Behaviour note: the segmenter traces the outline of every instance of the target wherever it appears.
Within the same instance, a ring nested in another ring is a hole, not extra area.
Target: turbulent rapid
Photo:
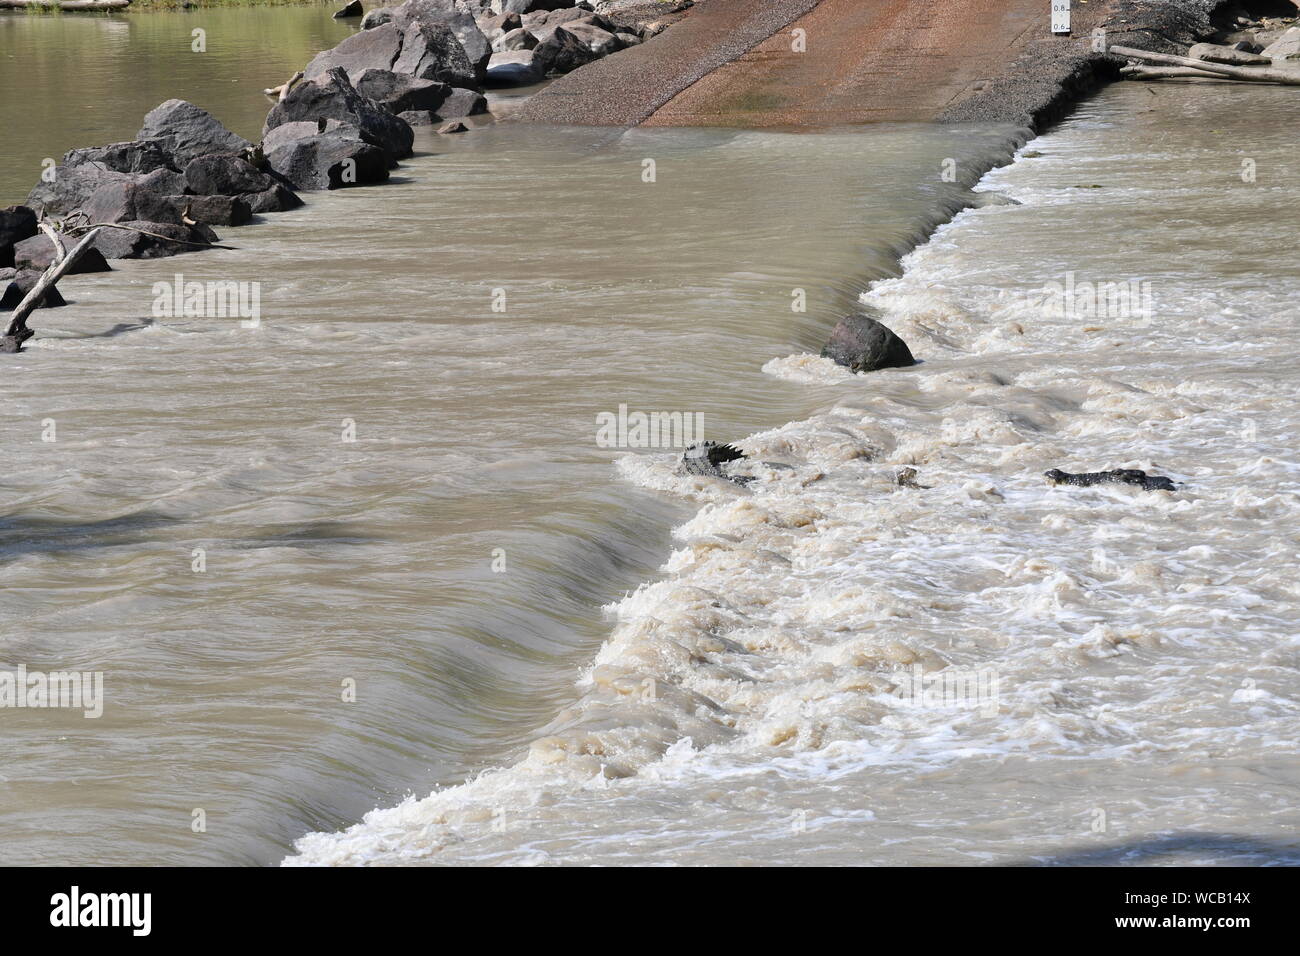
[[[758,478],[744,486],[678,473],[674,454],[628,453],[615,463],[616,480],[693,506],[659,575],[607,607],[613,631],[578,681],[577,696],[514,759],[453,786],[373,811],[349,830],[303,836],[288,864],[497,863],[1299,863],[1295,729],[1300,700],[1300,584],[1295,573],[1300,476],[1296,461],[1300,269],[1287,254],[1298,222],[1287,90],[1159,87],[1159,112],[1144,87],[1114,87],[984,178],[978,189],[1009,198],[963,212],[903,260],[903,274],[874,280],[861,302],[912,346],[920,365],[856,376],[811,352],[775,353],[761,366],[772,387],[801,386],[821,401],[814,415],[731,440],[749,456],[731,470]],[[1052,467],[1078,473],[1131,467],[1178,480],[1173,492],[1110,484],[1074,488],[1043,479]]]

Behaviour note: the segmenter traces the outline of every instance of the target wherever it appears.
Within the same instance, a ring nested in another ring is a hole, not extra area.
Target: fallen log
[[[1258,81],[1265,80],[1286,85],[1300,86],[1300,72],[1257,66],[1246,67],[1223,64],[1181,56],[1156,53],[1113,44],[1107,49],[1110,53],[1152,63],[1200,70],[1205,73],[1234,79]]]
[[[304,74],[302,71],[298,71],[284,84],[276,87],[264,89],[264,94],[268,96],[275,97],[282,102],[287,97],[292,90],[295,84],[303,78]]]
[[[99,11],[121,9],[129,6],[133,0],[0,0],[0,9],[58,9],[62,11]]]
[[[26,319],[42,300],[46,292],[56,284],[73,266],[85,251],[90,247],[100,230],[98,226],[87,232],[72,250],[65,253],[62,242],[55,236],[51,237],[56,247],[56,258],[12,313],[4,334],[0,339],[0,352],[18,352],[25,341],[33,334],[26,326]],[[44,230],[48,234],[54,230]]]
[[[1172,78],[1197,78],[1205,80],[1214,80],[1229,81],[1233,78],[1192,68],[1145,65],[1137,65],[1121,68],[1121,75],[1128,79],[1141,80]],[[1269,83],[1273,82],[1265,77],[1251,78],[1242,77],[1235,81]]]

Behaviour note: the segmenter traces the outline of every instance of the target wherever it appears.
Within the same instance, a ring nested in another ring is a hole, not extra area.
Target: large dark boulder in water
[[[299,84],[269,112],[266,122],[267,133],[284,123],[336,119],[357,127],[364,141],[385,151],[391,166],[397,160],[412,155],[413,134],[409,125],[386,109],[356,92],[343,68],[334,67],[319,79]]]
[[[315,80],[323,76],[332,68],[340,67],[347,71],[351,77],[357,77],[367,69],[389,70],[402,49],[402,32],[397,26],[389,23],[348,36],[333,48],[317,54],[304,69],[304,79]]]
[[[144,174],[162,168],[173,168],[173,158],[164,141],[150,139],[116,143],[98,147],[79,148],[68,151],[63,158],[62,165],[71,167],[91,163],[98,163],[113,171],[132,174]]]
[[[412,110],[426,110],[436,112],[451,90],[447,84],[387,70],[370,69],[365,71],[358,77],[352,77],[355,89],[362,95],[384,106],[392,113],[397,114]]]
[[[452,86],[464,88],[480,88],[486,68],[486,60],[481,68],[466,53],[449,27],[445,24],[426,22],[416,22],[404,26],[402,51],[391,66],[394,71],[446,83]]]
[[[488,104],[485,96],[477,91],[468,89],[452,89],[435,113],[441,119],[453,119],[482,114],[488,112]]]
[[[95,163],[87,163],[76,166],[57,165],[51,172],[53,176],[48,180],[43,176],[27,197],[26,205],[41,210],[46,217],[62,218],[75,211],[101,187],[114,182],[131,182],[136,178],[133,174],[117,172]]]
[[[80,208],[90,223],[118,223],[132,221],[147,221],[180,224],[181,220],[179,212],[165,194],[153,191],[137,182],[126,181],[108,183],[96,191]]]
[[[241,190],[237,193],[205,195],[186,195],[186,177],[169,170],[160,170],[134,181],[110,183],[97,190],[80,209],[91,223],[153,222],[181,225],[186,214],[196,222],[211,225],[241,226],[252,218],[249,203],[240,197],[239,193],[257,192],[261,190]],[[259,173],[265,190],[275,181]]]
[[[121,222],[119,226],[132,228],[103,228],[71,269],[69,274],[110,271],[107,259],[158,258],[201,249],[216,239],[216,235],[206,226],[189,227],[178,223],[135,220]],[[44,271],[53,262],[53,245],[46,236],[42,235],[19,244],[16,248],[16,263],[22,268]],[[62,235],[65,248],[69,250],[81,240],[78,236]]]
[[[539,41],[544,42],[551,37],[555,29],[565,24],[580,21],[586,21],[611,32],[615,29],[610,21],[590,10],[562,5],[567,8],[527,13],[521,17],[522,26],[536,37]]]
[[[596,55],[602,57],[622,49],[624,44],[612,31],[606,29],[589,19],[583,19],[564,24],[563,29],[576,37]]]
[[[13,245],[37,234],[37,219],[34,210],[26,206],[16,205],[0,209],[0,268],[13,266]]]
[[[888,328],[876,320],[862,314],[854,314],[841,319],[834,329],[821,354],[857,373],[892,367],[906,367],[916,363],[906,344]]]
[[[343,68],[355,83],[366,70],[383,70],[441,82],[460,87],[479,87],[483,72],[470,57],[449,25],[434,21],[414,21],[403,18],[349,36],[333,48],[319,54],[310,61],[304,71],[306,80],[320,80],[333,68]]]
[[[542,41],[532,52],[546,74],[565,74],[601,57],[578,36],[561,26],[555,29],[548,38]]]
[[[360,0],[350,0],[344,7],[334,13],[332,19],[338,19],[355,18],[362,17],[364,12],[363,6]]]
[[[161,168],[137,177],[132,180],[139,188],[148,190],[161,195],[166,195],[183,193],[187,187],[183,172],[168,168]]]
[[[293,209],[303,205],[303,201],[289,188],[280,182],[276,182],[271,188],[260,193],[247,194],[241,197],[248,205],[252,213],[278,212]]]
[[[94,240],[93,246],[107,259],[143,259],[160,258],[201,249],[215,239],[215,234],[205,227],[189,227],[176,223],[141,221],[132,221],[121,223],[134,229],[105,229]]]
[[[10,268],[0,268],[0,312],[10,312],[16,308],[41,278],[41,272],[28,270],[17,270]],[[50,287],[37,304],[37,308],[52,308],[66,305],[66,301],[55,287]]]
[[[485,83],[491,87],[517,87],[537,84],[544,80],[546,73],[542,61],[532,49],[494,53],[489,63]]]
[[[481,81],[492,51],[489,41],[476,22],[474,9],[463,0],[407,0],[392,10],[392,23],[404,28],[410,24],[442,25],[450,29],[463,49]]]
[[[216,154],[197,157],[187,164],[184,171],[186,192],[196,195],[213,195],[236,196],[266,191],[274,184],[274,180],[239,155]]]
[[[267,159],[273,169],[299,189],[310,190],[334,189],[380,182],[388,179],[388,159],[383,150],[362,140],[359,129],[352,126],[337,126],[332,129],[302,137],[284,140],[267,152]]]
[[[15,265],[19,271],[26,270],[45,271],[54,261],[54,245],[46,235],[42,234],[17,243],[14,250]],[[85,250],[67,274],[88,273],[110,271],[110,267],[102,253],[97,250],[97,243]],[[67,235],[61,235],[64,247],[69,251],[80,241],[78,237]],[[107,229],[100,233],[113,232],[117,230]]]
[[[199,156],[216,153],[238,153],[252,146],[248,141],[227,129],[208,112],[183,100],[169,99],[145,115],[143,126],[137,134],[137,140],[157,140],[162,149],[171,155],[175,168],[182,169],[191,161]]]
[[[248,223],[252,216],[251,206],[246,196],[209,195],[205,196],[176,195],[167,197],[173,207],[196,222],[208,225],[239,226]]]

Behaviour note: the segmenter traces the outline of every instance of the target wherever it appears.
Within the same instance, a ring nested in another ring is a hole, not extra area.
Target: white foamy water
[[[1287,89],[1113,87],[982,184],[1020,202],[967,211],[904,260],[904,275],[875,283],[863,301],[910,344],[921,365],[854,377],[811,355],[772,355],[763,367],[771,382],[832,390],[817,415],[743,438],[749,486],[673,475],[671,455],[625,455],[617,479],[696,505],[658,579],[610,606],[612,633],[578,684],[579,697],[542,730],[518,760],[427,796],[373,811],[349,830],[304,836],[289,863],[679,863],[1298,862],[1296,722],[1300,711],[1300,585],[1296,576],[1300,475],[1296,462],[1300,270],[1290,255],[1298,193]],[[1133,282],[1151,314],[1119,314],[1123,306],[1059,315],[1041,305],[1050,284]],[[1070,472],[1139,467],[1184,483],[1174,494],[1122,487],[1049,487],[1041,473],[1057,466]],[[901,690],[926,677],[948,695],[910,701]],[[916,469],[915,488],[894,482],[903,467]],[[1242,181],[1243,159],[1254,162],[1256,181]]]

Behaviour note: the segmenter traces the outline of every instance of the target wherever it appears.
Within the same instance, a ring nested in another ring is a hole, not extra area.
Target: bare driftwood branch
[[[1205,73],[1234,79],[1259,81],[1263,80],[1288,85],[1300,85],[1300,72],[1260,66],[1243,67],[1217,63],[1180,56],[1156,53],[1113,44],[1109,49],[1110,53],[1152,63],[1200,70]]]
[[[64,232],[70,234],[77,234],[87,229],[109,228],[132,232],[169,242],[173,242],[205,248],[231,250],[235,247],[201,241],[181,239],[118,223],[90,223],[84,213],[74,213],[60,224]],[[188,217],[191,205],[187,204],[182,214],[186,226],[192,226],[200,224]]]
[[[285,83],[281,89],[279,96],[280,101],[285,100],[291,92],[296,83],[302,79],[304,75],[303,71],[298,71]]]
[[[282,101],[287,97],[296,83],[302,79],[304,75],[302,71],[298,71],[285,83],[276,87],[264,89],[264,94],[268,96],[275,97]]]
[[[38,224],[39,230],[45,233],[54,245],[55,249],[53,263],[56,264],[63,259],[67,252],[61,237],[51,224],[42,219]]]
[[[1271,81],[1263,77],[1251,80],[1244,78],[1237,80],[1226,76],[1192,68],[1145,65],[1136,65],[1122,68],[1121,73],[1125,78],[1139,80],[1174,78],[1196,78],[1207,80],[1251,82],[1260,82],[1267,83]]]
[[[46,292],[51,288],[71,269],[93,242],[99,232],[99,227],[90,230],[71,251],[63,254],[62,242],[55,237],[56,259],[45,271],[37,282],[19,304],[12,314],[5,331],[4,335],[17,340],[18,345],[31,334],[26,328],[26,319],[42,300]]]

